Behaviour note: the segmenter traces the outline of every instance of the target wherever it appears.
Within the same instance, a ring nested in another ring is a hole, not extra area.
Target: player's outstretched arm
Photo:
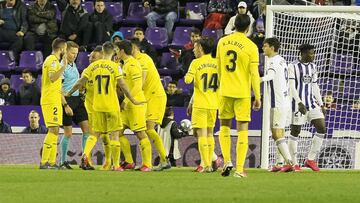
[[[146,103],[146,101],[136,101],[133,96],[130,92],[129,88],[128,87],[125,83],[123,79],[122,78],[118,78],[120,79],[117,79],[117,85],[119,86],[126,96],[133,104],[138,105]]]
[[[88,80],[88,78],[83,76],[82,76],[71,89],[68,93],[65,94],[66,97],[67,95],[67,97],[72,95],[75,91],[79,90],[81,87],[85,86],[85,85]]]

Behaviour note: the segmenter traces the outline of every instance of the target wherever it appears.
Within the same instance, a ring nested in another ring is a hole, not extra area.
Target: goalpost
[[[318,82],[323,98],[326,93],[331,91],[336,103],[332,105],[332,108],[327,110],[326,121],[327,132],[320,152],[317,159],[319,167],[324,168],[351,169],[360,168],[360,104],[356,105],[360,100],[360,7],[352,6],[278,6],[268,5],[266,11],[266,37],[277,37],[281,43],[281,47],[279,53],[290,63],[299,58],[299,53],[297,47],[303,43],[307,43],[315,45],[315,49],[316,57],[314,61],[317,65],[319,76]],[[275,164],[276,149],[273,139],[271,138],[270,123],[270,108],[268,90],[264,87],[263,106],[263,118],[261,156],[261,168],[267,169]],[[310,147],[312,135],[315,131],[308,123],[302,127],[299,137],[298,148],[298,160],[301,166],[306,158]],[[287,128],[286,137],[290,133]]]

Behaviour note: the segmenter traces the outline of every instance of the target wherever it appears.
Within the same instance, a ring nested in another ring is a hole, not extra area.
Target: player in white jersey
[[[290,91],[293,98],[292,103],[292,116],[291,135],[289,141],[289,150],[295,165],[298,165],[296,156],[297,152],[297,137],[300,135],[301,127],[307,120],[314,126],[316,130],[307,159],[304,163],[304,166],[310,168],[314,171],[320,171],[315,160],[317,155],[319,152],[326,132],[325,121],[325,110],[321,96],[319,87],[317,83],[318,78],[316,66],[313,62],[315,58],[315,49],[314,45],[304,44],[299,47],[300,53],[300,59],[290,64],[289,67]],[[301,170],[299,166],[297,170]]]
[[[272,136],[275,141],[277,148],[280,153],[285,159],[286,164],[284,167],[276,166],[271,170],[274,172],[278,171],[287,172],[293,170],[292,162],[290,152],[284,136],[285,134],[285,130],[286,120],[290,111],[289,89],[288,80],[288,68],[286,62],[283,57],[278,54],[278,51],[281,45],[278,39],[274,37],[275,38],[268,38],[264,40],[263,49],[265,56],[267,56],[266,65],[267,70],[266,74],[261,78],[261,82],[267,82],[266,85],[269,91],[271,103],[270,116],[270,125],[272,133]]]

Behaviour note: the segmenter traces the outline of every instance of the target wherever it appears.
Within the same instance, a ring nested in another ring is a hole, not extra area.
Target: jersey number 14
[[[205,73],[201,75],[201,80],[203,80],[203,90],[205,93],[208,89],[212,89],[213,91],[213,93],[214,91],[215,93],[218,88],[218,74],[216,73],[211,74],[210,77],[210,81],[208,81],[208,73]]]

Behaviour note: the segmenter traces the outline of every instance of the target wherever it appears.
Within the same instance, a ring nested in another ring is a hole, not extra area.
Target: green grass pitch
[[[113,202],[140,203],[183,202],[220,203],[237,202],[241,203],[254,202],[288,202],[292,203],[311,202],[319,203],[324,202],[337,202],[341,203],[360,202],[360,170],[323,170],[319,172],[314,172],[307,170],[297,173],[272,173],[259,169],[248,169],[248,178],[242,179],[231,176],[225,178],[220,176],[220,172],[208,173],[201,174],[192,172],[193,168],[174,168],[161,172],[142,173],[137,171],[116,172],[108,171],[83,171],[79,169],[71,170],[40,170],[34,165],[0,165],[0,203],[19,202],[75,202]]]

